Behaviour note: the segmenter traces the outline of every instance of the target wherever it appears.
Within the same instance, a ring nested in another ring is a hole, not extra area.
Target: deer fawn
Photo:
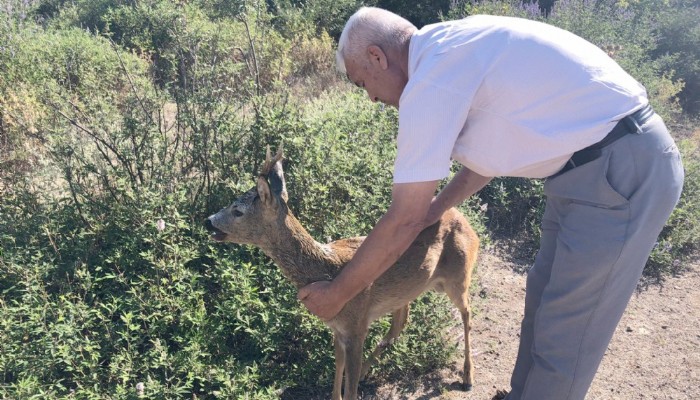
[[[384,348],[396,339],[406,324],[410,302],[429,289],[445,292],[461,313],[464,329],[465,344],[463,381],[465,390],[471,389],[474,371],[470,351],[470,324],[469,289],[472,269],[478,252],[478,238],[464,216],[454,208],[444,213],[440,221],[422,231],[400,259],[371,285],[346,304],[338,315],[326,323],[334,332],[335,362],[336,370],[331,400],[342,400],[341,387],[345,371],[344,395],[346,400],[356,400],[359,382]],[[257,185],[227,207],[206,220],[207,228],[212,232],[212,238],[217,241],[256,245],[280,267],[284,275],[298,288],[316,281],[333,279],[351,258],[364,239],[360,237],[342,239],[326,244],[317,243],[292,214],[287,205],[288,200],[282,166],[282,149],[272,158],[268,147],[266,160],[257,179]],[[362,359],[363,345],[370,323],[388,313],[393,313],[390,330],[363,365]]]

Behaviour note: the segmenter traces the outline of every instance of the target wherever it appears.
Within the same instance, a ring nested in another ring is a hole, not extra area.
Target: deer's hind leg
[[[409,306],[407,303],[406,305],[397,310],[392,313],[391,325],[389,330],[382,340],[381,340],[372,353],[363,363],[361,374],[360,373],[361,379],[365,378],[369,370],[376,362],[378,357],[384,350],[386,348],[391,345],[403,330],[407,322],[409,311]]]
[[[460,312],[464,328],[464,363],[463,380],[464,390],[468,391],[472,389],[473,384],[474,368],[471,353],[470,333],[471,327],[471,323],[470,319],[471,315],[469,301],[469,279],[459,282],[455,282],[445,285],[445,291],[447,295]]]

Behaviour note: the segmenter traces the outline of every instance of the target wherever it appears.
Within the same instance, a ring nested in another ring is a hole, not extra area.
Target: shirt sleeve
[[[422,182],[443,179],[449,175],[452,153],[457,139],[465,125],[473,93],[458,93],[428,80],[421,80],[417,82],[409,82],[402,95],[399,110],[399,131],[397,139],[397,154],[394,167],[394,183]]]

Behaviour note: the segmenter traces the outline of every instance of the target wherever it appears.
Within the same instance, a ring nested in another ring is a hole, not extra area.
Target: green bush
[[[113,203],[109,215],[89,215],[86,226],[72,207],[58,204],[55,209],[36,210],[43,213],[36,224],[24,228],[35,233],[31,236],[3,237],[0,264],[3,291],[1,336],[3,349],[0,360],[4,373],[1,390],[3,398],[18,398],[29,394],[47,398],[58,398],[72,394],[81,398],[137,398],[137,384],[144,383],[144,395],[150,398],[179,398],[186,394],[230,398],[254,395],[258,398],[272,398],[272,392],[260,385],[261,375],[257,362],[241,356],[242,348],[237,346],[236,330],[221,332],[221,311],[229,311],[231,302],[239,301],[233,309],[244,309],[252,305],[235,293],[252,284],[245,272],[224,272],[233,265],[225,262],[221,269],[213,267],[221,255],[209,247],[204,231],[176,209],[178,204],[187,204],[183,197],[143,193],[138,196],[140,207]],[[24,222],[24,215],[4,213],[3,230],[14,223]],[[163,230],[158,228],[158,218],[166,221]],[[228,285],[228,279],[234,280],[241,285]]]
[[[449,0],[441,0],[428,2],[415,0],[411,1],[383,0],[377,0],[375,6],[389,10],[402,16],[410,21],[419,28],[425,25],[438,22],[442,16],[447,14],[451,5],[456,2]]]
[[[62,169],[79,177],[82,171],[70,169],[71,163],[87,157],[94,161],[101,158],[105,167],[115,168],[119,165],[130,171],[131,175],[139,173],[133,169],[135,160],[120,157],[124,147],[133,146],[133,136],[139,129],[139,146],[142,150],[149,138],[134,122],[128,113],[143,114],[142,108],[132,108],[138,101],[144,106],[154,95],[149,89],[145,64],[130,54],[113,48],[107,41],[93,36],[79,29],[45,30],[39,27],[8,22],[0,32],[4,44],[0,56],[0,123],[1,133],[5,141],[1,147],[3,158],[11,160],[13,165],[22,167],[14,170],[3,170],[0,189],[13,190],[25,178],[32,177],[29,183],[46,184],[43,190],[51,192],[60,191],[56,186],[56,177]],[[137,155],[142,166],[151,158],[144,150]],[[50,161],[52,154],[67,162],[57,164]],[[118,114],[131,107],[123,116]]]
[[[485,217],[487,232],[496,239],[517,242],[518,252],[513,257],[523,259],[533,258],[539,245],[540,227],[541,217],[544,211],[545,200],[544,193],[544,181],[540,180],[508,177],[495,178],[495,179],[481,191],[477,195],[482,205]]]
[[[631,2],[632,6],[642,10],[652,16],[654,23],[651,28],[657,40],[657,47],[651,51],[651,57],[661,64],[663,70],[674,72],[674,76],[683,81],[685,85],[678,96],[685,112],[696,117],[700,114],[700,46],[696,45],[700,42],[700,2],[696,0],[676,0],[660,2],[649,0],[641,0],[636,2]]]
[[[296,0],[275,0],[267,2],[272,5],[273,13],[278,17],[277,25],[281,32],[285,33],[287,37],[291,37],[298,29],[300,25],[309,25],[316,34],[325,32],[335,39],[339,38],[346,21],[356,10],[366,2],[355,0],[308,0],[304,1]]]
[[[687,269],[687,263],[694,259],[698,248],[700,233],[700,175],[700,151],[696,134],[694,138],[681,139],[678,143],[682,155],[685,172],[685,180],[682,194],[678,204],[661,233],[645,270],[645,275],[648,281],[656,282],[661,281],[666,277],[680,274]]]

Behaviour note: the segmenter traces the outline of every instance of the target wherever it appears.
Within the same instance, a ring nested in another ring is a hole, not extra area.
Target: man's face
[[[370,99],[375,102],[379,101],[385,104],[394,106],[398,108],[401,94],[406,84],[407,79],[403,77],[403,74],[396,63],[388,59],[382,50],[375,46],[369,46],[367,53],[367,57],[363,59],[345,58],[345,65],[348,79],[359,87],[364,88]]]

